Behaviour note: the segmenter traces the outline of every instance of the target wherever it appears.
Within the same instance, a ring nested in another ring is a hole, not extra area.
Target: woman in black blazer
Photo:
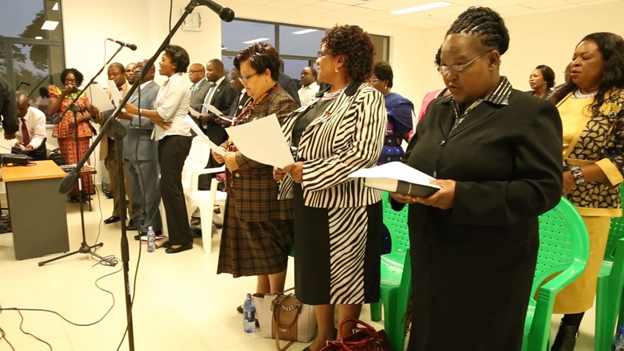
[[[438,98],[431,103],[410,144],[406,156],[407,164],[436,178],[441,190],[426,199],[392,193],[394,209],[410,204],[408,219],[411,245],[413,290],[413,319],[409,350],[445,351],[459,348],[472,351],[521,350],[524,323],[539,247],[538,216],[552,208],[559,202],[562,186],[562,165],[561,124],[557,110],[552,103],[536,99],[512,88],[507,78],[499,74],[501,56],[508,49],[509,35],[501,17],[489,8],[473,7],[461,14],[449,30],[441,48],[441,61],[438,68],[451,95]]]

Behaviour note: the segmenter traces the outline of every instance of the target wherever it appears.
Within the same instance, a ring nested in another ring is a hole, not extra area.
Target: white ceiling
[[[524,15],[529,15],[533,13],[552,11],[596,5],[623,0],[479,0],[444,0],[453,4],[453,5],[436,9],[401,15],[390,14],[390,11],[436,2],[438,0],[238,0],[243,2],[264,5],[269,7],[295,9],[301,11],[319,14],[326,14],[326,13],[355,18],[361,20],[397,24],[422,28],[429,28],[450,25],[459,14],[471,6],[484,6],[491,7],[505,17]]]

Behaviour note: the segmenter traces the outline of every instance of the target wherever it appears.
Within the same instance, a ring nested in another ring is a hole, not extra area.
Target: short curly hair
[[[373,67],[373,72],[377,77],[379,80],[384,81],[388,81],[387,87],[392,89],[393,85],[393,72],[392,68],[390,64],[386,62],[376,62]]]
[[[462,33],[477,35],[481,39],[481,43],[485,46],[494,48],[502,55],[508,50],[510,39],[508,31],[502,18],[497,12],[487,7],[471,7],[458,16],[446,34],[446,35]]]
[[[83,74],[81,72],[74,68],[65,68],[61,73],[61,82],[63,85],[68,74],[73,74],[76,81],[76,85],[78,86],[82,85],[84,78]]]
[[[346,58],[344,65],[347,76],[355,81],[364,82],[371,76],[375,53],[375,48],[370,37],[363,29],[356,25],[345,25],[341,26],[337,25],[331,29],[326,30],[325,36],[320,42],[326,46],[329,55],[336,56],[342,55]]]
[[[281,63],[279,55],[273,46],[266,43],[255,43],[241,50],[234,59],[234,65],[240,72],[240,64],[245,61],[249,60],[252,68],[258,73],[262,73],[269,69],[272,79],[277,82],[279,78]]]

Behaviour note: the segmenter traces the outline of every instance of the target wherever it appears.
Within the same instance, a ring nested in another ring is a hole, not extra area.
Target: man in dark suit
[[[133,221],[141,232],[134,238],[139,240],[141,235],[146,235],[149,226],[152,226],[157,235],[162,234],[162,224],[159,211],[160,193],[158,186],[159,175],[158,166],[158,142],[151,139],[151,135],[154,127],[148,118],[138,116],[123,112],[118,116],[120,123],[126,128],[126,134],[123,140],[123,159],[127,161],[128,191],[137,207],[133,212]],[[152,109],[160,88],[154,81],[155,69],[153,65],[150,70],[144,77],[139,88],[128,101],[142,109]],[[137,62],[134,73],[136,77],[140,76],[147,60]],[[140,212],[145,212],[145,221],[141,224],[140,217]]]
[[[212,83],[204,99],[204,105],[209,104],[213,106],[225,115],[228,115],[232,104],[237,95],[230,85],[225,74],[223,63],[217,59],[211,59],[206,66],[206,77],[208,81]],[[227,140],[227,134],[224,128],[226,125],[220,124],[222,120],[213,113],[209,112],[205,105],[202,107],[200,119],[200,127],[204,132],[215,144],[219,145]],[[210,180],[213,175],[201,175],[199,178],[199,188],[203,190],[210,188],[209,184]],[[215,168],[220,166],[211,155],[206,168]]]
[[[289,76],[283,73],[280,73],[279,76],[278,82],[281,87],[288,92],[298,105],[301,106],[301,104],[298,92],[298,87],[296,82]]]
[[[188,74],[190,80],[193,84],[190,89],[191,89],[191,102],[190,107],[201,113],[202,110],[202,105],[210,87],[212,84],[206,79],[205,74],[205,69],[203,65],[198,63],[195,63],[190,66]]]
[[[208,62],[206,66],[206,79],[214,84],[209,88],[203,103],[212,105],[224,114],[227,115],[234,99],[237,95],[235,91],[231,88],[229,83],[225,76],[223,63],[217,59],[213,59]],[[219,118],[214,114],[209,112],[205,105],[203,106],[200,117],[201,127],[204,132],[215,144],[219,145],[227,139],[227,135],[223,127],[215,121]]]
[[[235,67],[231,72],[230,85],[235,92],[237,92],[237,95],[233,102],[229,112],[229,116],[235,117],[239,115],[242,111],[251,97],[248,95],[246,90],[242,84],[240,80],[240,73]]]

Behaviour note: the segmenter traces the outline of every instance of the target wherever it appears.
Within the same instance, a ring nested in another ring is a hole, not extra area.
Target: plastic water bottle
[[[252,299],[251,293],[248,293],[245,301],[243,305],[244,327],[244,331],[248,333],[253,333],[255,330],[255,322],[256,318],[255,313],[255,305]]]
[[[620,326],[619,328],[618,326],[618,332],[613,342],[611,351],[624,351],[624,326]]]
[[[155,252],[156,247],[155,242],[155,233],[152,226],[149,226],[148,228],[147,239],[147,250],[150,254],[151,253]]]

